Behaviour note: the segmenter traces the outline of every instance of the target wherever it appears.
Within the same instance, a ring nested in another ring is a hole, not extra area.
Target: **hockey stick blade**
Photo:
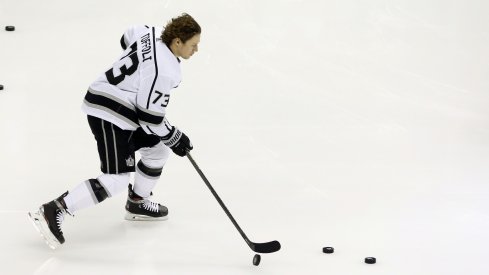
[[[254,243],[250,242],[250,247],[254,252],[261,253],[273,253],[281,249],[281,244],[277,241],[276,240],[274,241],[263,243]]]

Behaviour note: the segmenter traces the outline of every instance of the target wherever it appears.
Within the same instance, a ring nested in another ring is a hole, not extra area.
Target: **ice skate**
[[[55,249],[62,245],[65,241],[61,227],[65,214],[68,213],[67,211],[60,201],[68,194],[68,191],[58,198],[52,201],[42,205],[37,212],[29,212],[28,215],[34,226],[41,235],[47,244],[50,248]]]
[[[128,195],[127,202],[125,207],[126,211],[125,219],[132,221],[142,221],[165,220],[168,218],[168,211],[167,207],[151,201],[147,198],[143,198],[137,195],[132,189],[132,185],[130,183],[128,189]]]

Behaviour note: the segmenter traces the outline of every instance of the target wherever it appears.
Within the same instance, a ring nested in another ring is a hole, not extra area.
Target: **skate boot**
[[[127,202],[125,207],[127,211],[125,217],[126,220],[134,221],[138,221],[167,220],[168,211],[167,207],[151,201],[147,198],[143,198],[137,195],[133,190],[130,183],[128,189],[128,195]]]
[[[62,245],[65,241],[61,227],[64,217],[67,213],[71,215],[66,209],[63,198],[69,193],[66,192],[56,199],[52,201],[42,205],[37,212],[29,212],[28,214],[30,219],[35,227],[41,235],[47,244],[50,248],[55,249]]]

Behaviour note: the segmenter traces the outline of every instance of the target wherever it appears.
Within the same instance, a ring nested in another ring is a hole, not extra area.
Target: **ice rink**
[[[0,169],[2,173],[0,209],[0,274],[226,274],[456,275],[489,275],[489,2],[480,0],[360,0],[310,1],[298,0],[120,1],[0,0],[0,83],[5,87],[0,93]],[[161,26],[183,12],[191,14],[203,28],[199,52],[182,63],[183,82],[173,93],[168,109],[168,119],[189,135],[194,147],[193,156],[249,238],[254,242],[281,241],[282,249],[274,254],[263,254],[260,266],[252,265],[253,251],[249,249],[188,160],[172,154],[154,191],[154,199],[169,207],[169,220],[161,222],[130,222],[123,220],[126,192],[66,218],[63,227],[66,243],[56,251],[48,248],[28,220],[27,214],[83,181],[100,175],[96,143],[80,107],[88,85],[110,66],[121,53],[119,40],[126,27],[136,24]],[[335,254],[321,253],[324,246],[335,247]],[[369,256],[378,258],[374,266],[362,261]],[[5,25],[15,25],[15,32],[4,31]]]

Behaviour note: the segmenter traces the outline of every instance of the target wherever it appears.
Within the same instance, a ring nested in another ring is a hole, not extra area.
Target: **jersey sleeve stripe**
[[[164,115],[141,108],[136,108],[137,115],[140,123],[149,125],[156,126],[160,125],[163,121],[164,119]]]

